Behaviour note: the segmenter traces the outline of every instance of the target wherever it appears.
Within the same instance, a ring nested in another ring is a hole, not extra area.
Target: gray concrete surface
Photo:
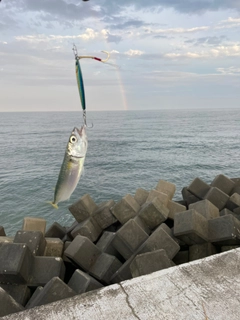
[[[110,286],[94,291],[50,304],[7,316],[1,319],[10,320],[47,320],[65,319],[96,320],[106,319],[133,320],[137,319],[146,320],[162,319],[167,320],[236,320],[240,319],[240,249],[236,249],[231,251],[226,252],[189,263],[167,269]]]

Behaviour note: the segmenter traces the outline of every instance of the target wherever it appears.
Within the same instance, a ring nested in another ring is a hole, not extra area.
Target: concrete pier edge
[[[7,320],[46,320],[75,319],[88,320],[115,319],[128,320],[139,319],[143,320],[147,319],[194,320],[235,320],[239,319],[240,309],[240,248],[239,248],[188,263],[166,269],[144,276],[139,277],[116,284],[67,299],[6,316],[1,318]]]

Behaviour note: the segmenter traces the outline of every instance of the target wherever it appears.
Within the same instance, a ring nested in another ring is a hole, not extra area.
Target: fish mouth
[[[77,131],[77,133],[81,136],[82,136],[84,128],[84,124],[79,130],[76,126],[73,130],[74,131],[72,132]]]

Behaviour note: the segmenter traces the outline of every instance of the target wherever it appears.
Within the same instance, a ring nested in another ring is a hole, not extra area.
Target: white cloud
[[[209,30],[227,29],[236,27],[240,26],[240,18],[234,18],[230,17],[226,20],[223,20],[218,23],[215,25],[204,26],[200,26],[189,28],[182,28],[178,27],[178,28],[155,29],[152,27],[145,27],[144,30],[145,34],[151,35],[167,35],[172,34],[170,35],[185,34],[189,34],[193,33],[211,31]]]
[[[217,68],[216,71],[224,75],[240,75],[240,68],[234,67],[232,66],[227,68],[221,67],[222,68]]]
[[[145,32],[149,34],[156,34],[154,35],[161,34],[175,34],[192,33],[202,31],[206,31],[210,29],[210,27],[208,26],[199,26],[201,27],[185,28],[177,28],[161,29],[145,28]]]
[[[231,28],[238,27],[240,26],[240,18],[235,18],[229,17],[228,19],[220,21],[220,22],[213,28],[217,30],[222,29],[227,29]]]
[[[234,18],[230,17],[226,20],[225,21],[225,22],[234,23],[239,22],[240,24],[240,18]]]
[[[135,50],[131,49],[123,53],[126,55],[131,56],[140,56],[144,54],[144,52],[140,50]]]
[[[240,56],[240,43],[236,43],[231,45],[225,46],[217,46],[208,50],[197,52],[192,52],[172,53],[167,53],[164,55],[162,55],[166,58],[173,59],[179,59],[186,58],[193,59],[208,58],[229,57],[236,57]]]
[[[17,36],[14,38],[18,41],[23,41],[32,43],[47,42],[56,41],[61,42],[65,40],[74,39],[81,39],[86,41],[90,40],[99,39],[105,39],[108,37],[109,31],[105,29],[103,29],[99,32],[94,31],[92,28],[87,28],[84,33],[82,33],[78,35],[49,35],[41,34],[35,35]]]
[[[206,54],[200,53],[190,52],[186,52],[188,53],[168,53],[164,55],[164,57],[172,59],[183,58],[197,59],[202,58],[207,56]]]

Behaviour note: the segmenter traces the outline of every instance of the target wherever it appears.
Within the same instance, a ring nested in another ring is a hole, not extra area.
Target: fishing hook
[[[84,126],[88,128],[92,128],[93,127],[93,123],[92,122],[91,126],[89,126],[87,125],[86,116],[86,110],[83,110],[83,116]]]

